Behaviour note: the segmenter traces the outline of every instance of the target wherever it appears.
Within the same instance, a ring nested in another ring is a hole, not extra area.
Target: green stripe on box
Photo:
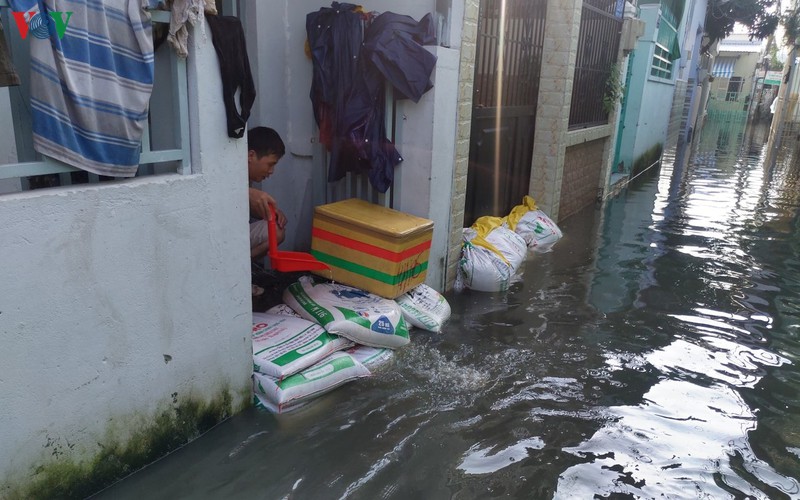
[[[428,266],[427,260],[413,268],[393,276],[373,269],[365,266],[361,265],[312,249],[311,251],[312,255],[322,262],[371,279],[393,286],[401,283],[426,271]]]

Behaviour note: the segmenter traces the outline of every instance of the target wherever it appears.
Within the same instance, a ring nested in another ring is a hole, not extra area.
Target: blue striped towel
[[[29,12],[28,20],[40,12],[46,21],[52,11],[66,20],[66,12],[71,12],[63,38],[59,38],[54,22],[49,21],[50,38],[27,37],[31,48],[31,106],[33,118],[34,147],[38,152],[78,168],[97,174],[118,177],[133,177],[138,169],[142,133],[147,117],[154,76],[154,57],[150,16],[146,9],[152,0],[10,0],[13,11]]]

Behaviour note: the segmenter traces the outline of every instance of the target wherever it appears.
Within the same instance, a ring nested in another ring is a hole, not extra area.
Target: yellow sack
[[[533,198],[528,195],[524,196],[522,204],[515,206],[505,219],[509,228],[513,231],[516,231],[516,227],[520,219],[527,213],[533,210],[537,210],[537,207]]]

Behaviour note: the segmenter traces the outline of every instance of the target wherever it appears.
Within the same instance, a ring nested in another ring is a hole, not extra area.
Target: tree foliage
[[[751,39],[762,39],[766,38],[774,33],[781,19],[776,8],[777,0],[709,0],[705,23],[706,42],[701,51],[706,52],[716,41],[724,38],[732,33],[734,26],[737,22],[747,27]]]
[[[784,26],[784,41],[787,46],[792,46],[797,44],[800,37],[800,13],[796,10],[788,13],[782,18],[782,23]]]

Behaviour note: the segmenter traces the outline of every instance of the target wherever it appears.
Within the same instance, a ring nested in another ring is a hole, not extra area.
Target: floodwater
[[[389,372],[345,386],[298,413],[278,416],[253,409],[224,423],[185,448],[102,493],[101,498],[128,499],[221,498],[306,499],[339,498],[377,499],[566,498],[800,498],[800,166],[790,145],[772,169],[764,166],[766,127],[708,125],[694,151],[667,156],[661,169],[640,176],[628,189],[602,207],[591,207],[561,224],[565,235],[550,254],[532,256],[521,279],[507,294],[463,293],[450,296],[454,314],[442,335],[414,332],[411,346],[397,352],[396,364]]]

